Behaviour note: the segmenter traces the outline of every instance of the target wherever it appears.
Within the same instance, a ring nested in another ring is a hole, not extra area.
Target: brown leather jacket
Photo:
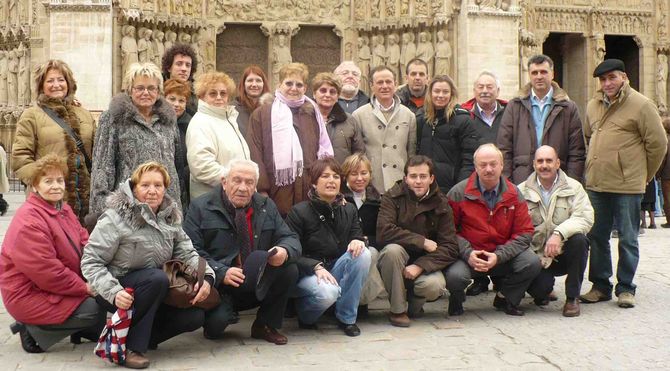
[[[431,186],[429,196],[418,200],[413,191],[409,189],[404,181],[400,180],[382,196],[381,206],[377,222],[377,240],[380,247],[394,243],[403,246],[410,256],[409,263],[418,265],[427,273],[434,272],[445,268],[458,259],[458,244],[454,224],[453,213],[447,198],[439,189],[435,181]],[[423,246],[426,238],[433,240],[437,243],[437,250],[427,254]]]

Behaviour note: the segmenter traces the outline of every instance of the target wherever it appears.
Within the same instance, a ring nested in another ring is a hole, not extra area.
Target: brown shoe
[[[396,314],[391,312],[389,314],[389,320],[392,325],[398,327],[409,327],[411,322],[406,312]]]
[[[585,294],[580,296],[581,302],[584,303],[595,303],[603,301],[608,301],[612,299],[611,293],[606,293],[599,290],[593,287],[589,292]]]
[[[568,317],[576,317],[580,315],[580,309],[579,300],[577,299],[567,299],[565,304],[563,308],[563,316]]]
[[[134,369],[144,369],[149,367],[150,363],[149,359],[145,357],[142,353],[132,351],[128,351],[126,357],[125,363],[123,365],[124,367]]]
[[[266,325],[261,325],[256,322],[254,322],[251,329],[251,338],[266,340],[268,342],[273,343],[277,345],[285,345],[288,341],[287,337],[280,333],[275,329]]]

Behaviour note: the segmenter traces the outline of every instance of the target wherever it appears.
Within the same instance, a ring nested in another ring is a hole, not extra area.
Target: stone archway
[[[609,35],[605,35],[606,53],[604,58],[614,58],[622,60],[624,62],[631,87],[632,87],[640,92],[640,52],[639,47],[633,36]]]
[[[550,33],[543,45],[543,53],[551,57],[555,64],[554,69],[554,80],[567,92],[569,96],[577,105],[582,113],[584,112],[589,98],[587,94],[589,80],[587,60],[587,41],[583,34],[577,33]]]
[[[341,40],[335,33],[332,26],[307,26],[301,25],[299,32],[291,39],[291,53],[294,62],[301,62],[308,66],[310,74],[310,81],[318,72],[332,72],[340,62],[341,50]]]

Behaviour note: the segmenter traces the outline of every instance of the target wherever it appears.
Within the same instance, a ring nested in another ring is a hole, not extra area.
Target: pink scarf
[[[324,120],[315,102],[304,95],[300,100],[288,100],[283,96],[279,90],[276,90],[275,97],[271,110],[271,126],[275,175],[275,184],[278,186],[285,186],[293,183],[296,177],[302,176],[303,170],[303,155],[299,138],[293,125],[293,115],[290,109],[300,107],[307,101],[312,104],[319,126],[320,135],[319,138],[319,147],[317,153],[318,158],[329,156],[333,156],[333,150],[332,145],[327,133]]]

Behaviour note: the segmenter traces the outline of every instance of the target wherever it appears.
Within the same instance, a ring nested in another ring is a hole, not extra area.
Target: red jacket
[[[510,181],[502,177],[497,201],[493,210],[489,209],[476,184],[477,175],[475,171],[468,179],[462,181],[453,187],[448,194],[449,202],[454,214],[454,220],[459,238],[459,252],[462,259],[467,260],[472,250],[484,250],[496,253],[499,263],[505,263],[529,247],[534,229],[524,197]]]
[[[28,199],[17,211],[6,233],[0,253],[0,291],[6,310],[18,321],[36,325],[59,324],[65,321],[88,296],[87,287],[80,270],[80,257],[84,246],[88,240],[88,233],[80,224],[69,205],[64,203],[61,212],[35,194],[31,194]],[[76,246],[76,250],[68,240],[68,235]]]

